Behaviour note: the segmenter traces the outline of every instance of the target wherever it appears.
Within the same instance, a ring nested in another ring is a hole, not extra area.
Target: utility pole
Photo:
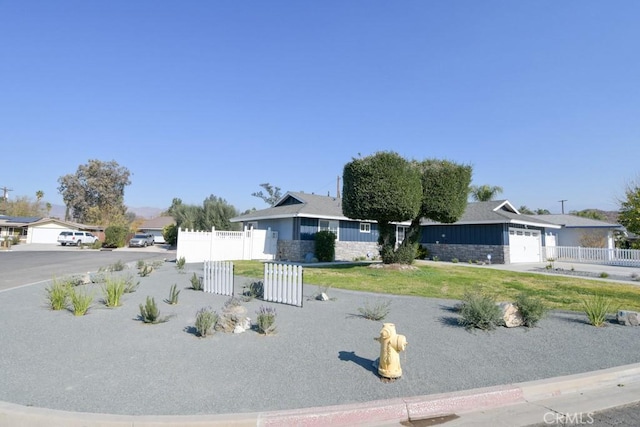
[[[335,196],[339,199],[341,197],[340,194],[340,176],[337,176],[337,194],[336,192],[337,196]]]
[[[564,202],[568,201],[567,199],[563,199],[559,201],[561,203],[562,209],[562,214],[566,213],[564,211]]]
[[[2,213],[5,214],[6,214],[7,210],[8,192],[13,190],[4,186],[5,187],[0,187],[0,191],[1,189],[3,193],[2,200],[3,204],[3,208]]]

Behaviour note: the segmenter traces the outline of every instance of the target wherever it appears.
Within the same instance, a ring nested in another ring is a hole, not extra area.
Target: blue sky
[[[237,1],[42,1],[0,0],[0,186],[11,187],[10,197],[35,195],[36,190],[45,191],[45,201],[62,205],[56,181],[90,159],[113,160],[132,171],[132,184],[126,188],[125,201],[129,206],[167,208],[175,196],[196,205],[212,194],[223,198],[240,210],[267,206],[252,194],[265,181],[287,190],[335,195],[337,178],[351,158],[390,150],[412,159],[440,158],[473,165],[473,183],[502,186],[502,195],[517,207],[544,208],[559,214],[563,198],[566,211],[593,208],[616,210],[626,184],[637,178],[640,155],[640,6],[638,0],[446,1]]]

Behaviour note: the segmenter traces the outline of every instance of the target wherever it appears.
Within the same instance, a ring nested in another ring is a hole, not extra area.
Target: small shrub
[[[146,264],[144,260],[138,260],[136,264],[136,268],[139,270],[141,270]]]
[[[81,316],[85,315],[91,306],[93,299],[93,295],[88,293],[85,291],[80,291],[75,288],[70,288],[69,295],[71,303],[72,311],[75,316]]]
[[[202,279],[194,272],[190,280],[191,285],[191,289],[198,291],[199,291],[203,290],[203,286]]]
[[[109,267],[109,271],[115,272],[124,270],[126,266],[125,265],[121,260],[119,260],[117,261]]]
[[[180,258],[176,260],[176,267],[178,271],[183,271],[185,267],[186,261],[187,260],[183,257],[180,257]]]
[[[206,307],[199,310],[196,314],[195,327],[197,334],[201,337],[205,337],[213,333],[215,329],[214,329],[219,317],[217,313],[210,308],[212,307]]]
[[[433,256],[432,259],[434,262],[438,262],[440,260],[438,256]]]
[[[160,317],[160,312],[158,308],[154,298],[147,296],[145,305],[139,304],[140,314],[139,318],[145,323],[153,324],[162,323],[168,321],[169,317]]]
[[[527,327],[535,327],[537,324],[544,316],[548,310],[542,299],[524,294],[521,294],[516,297],[515,302],[516,307],[518,308],[523,318],[523,324]]]
[[[91,246],[92,249],[101,249],[102,247],[102,242],[98,240],[95,240]]]
[[[136,291],[140,283],[140,281],[134,281],[134,277],[132,275],[128,275],[128,276],[124,278],[125,283],[124,288],[124,293],[132,293]]]
[[[171,288],[170,289],[170,293],[169,297],[166,301],[169,305],[174,305],[178,304],[178,298],[180,291],[181,290],[177,290],[177,284],[173,284]]]
[[[609,299],[600,295],[596,295],[592,297],[583,299],[583,307],[590,324],[597,327],[603,326],[605,323],[609,312],[615,311]]]
[[[225,301],[224,306],[225,308],[230,307],[235,307],[240,306],[242,305],[242,301],[238,298],[234,297],[232,297]]]
[[[103,288],[104,302],[107,307],[117,307],[121,305],[121,298],[124,293],[125,287],[125,280],[121,278],[108,277],[105,284]]]
[[[609,274],[606,272],[601,272],[599,275],[600,278],[605,278],[609,277]]]
[[[139,275],[142,277],[146,277],[150,275],[152,273],[153,269],[154,268],[150,265],[146,264],[139,270]]]
[[[382,320],[389,314],[390,310],[391,300],[380,300],[372,304],[369,303],[369,301],[365,301],[364,307],[358,308],[360,315],[366,319],[371,320],[377,321]]]
[[[46,288],[48,304],[52,310],[61,310],[66,308],[67,306],[68,299],[70,287],[69,283],[65,281],[54,280],[50,287]]]
[[[452,258],[451,261],[453,263],[459,263],[459,262],[458,258]]]
[[[256,324],[258,332],[265,335],[269,335],[275,333],[276,327],[275,322],[276,316],[276,312],[275,308],[269,307],[261,306],[257,312],[257,324]]]
[[[262,281],[256,281],[244,286],[243,287],[243,292],[242,294],[245,300],[250,300],[254,298],[261,299],[264,297],[264,286]]]
[[[335,257],[335,241],[337,236],[334,232],[327,230],[320,230],[315,235],[315,254],[317,258],[320,262],[330,262],[334,261]]]
[[[108,248],[113,248],[124,247],[126,243],[126,238],[129,232],[128,228],[123,226],[115,225],[113,226],[108,226],[105,230],[105,237],[104,246]]]
[[[428,249],[421,245],[420,244],[417,248],[416,255],[416,259],[425,260],[429,258],[429,254]]]
[[[467,329],[477,328],[483,330],[493,330],[498,326],[503,324],[502,313],[494,298],[488,295],[476,292],[469,292],[464,295],[462,303],[460,307],[460,316],[459,323]]]

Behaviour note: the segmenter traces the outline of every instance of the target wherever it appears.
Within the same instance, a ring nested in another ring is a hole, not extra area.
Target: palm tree
[[[503,192],[503,188],[498,186],[480,185],[482,186],[470,186],[470,194],[474,201],[491,201],[498,194]]]

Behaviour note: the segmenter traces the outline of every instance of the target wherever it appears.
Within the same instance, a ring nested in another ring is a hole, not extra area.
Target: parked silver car
[[[129,247],[146,247],[150,245],[154,245],[154,236],[150,234],[136,234],[130,239],[129,243]]]

